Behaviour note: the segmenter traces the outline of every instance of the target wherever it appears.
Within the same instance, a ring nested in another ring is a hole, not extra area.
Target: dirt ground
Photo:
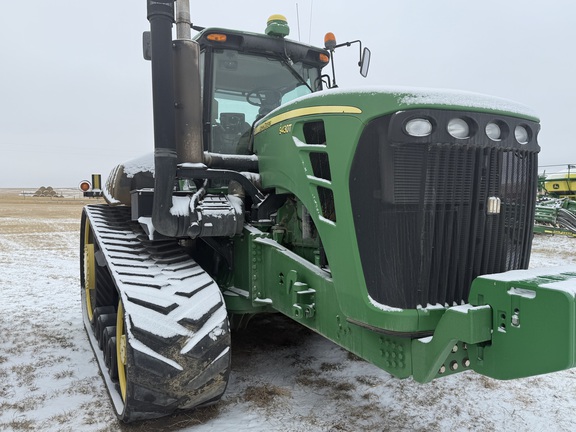
[[[104,202],[97,199],[84,199],[73,189],[63,191],[64,198],[34,198],[15,189],[0,189],[0,393],[0,431],[159,431],[291,431],[445,431],[573,430],[573,413],[576,409],[575,370],[570,370],[544,376],[506,382],[496,381],[468,371],[421,386],[410,379],[399,380],[348,353],[325,339],[281,317],[262,317],[254,321],[248,331],[233,335],[232,370],[227,391],[220,403],[210,408],[128,426],[119,424],[115,418],[83,327],[80,304],[78,272],[78,241],[81,210],[86,203]],[[538,266],[576,263],[576,239],[558,237],[536,236],[533,249],[533,262]]]
[[[34,191],[19,189],[0,189],[0,217],[5,218],[12,218],[16,219],[21,218],[28,219],[33,215],[37,215],[39,218],[52,220],[69,219],[77,218],[79,222],[83,207],[87,204],[92,204],[100,202],[104,202],[104,200],[99,198],[83,198],[80,192],[73,189],[65,189],[66,196],[62,198],[35,197],[30,194]],[[3,230],[8,226],[17,227],[21,222],[8,223],[4,218],[1,228]],[[28,231],[29,227],[21,228]]]

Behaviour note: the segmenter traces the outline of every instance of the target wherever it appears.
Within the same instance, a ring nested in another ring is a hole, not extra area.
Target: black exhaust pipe
[[[147,16],[150,23],[153,103],[154,133],[155,150],[154,155],[155,170],[154,195],[152,215],[152,222],[156,231],[163,235],[170,237],[185,237],[190,223],[188,217],[176,216],[170,213],[173,204],[172,199],[176,175],[177,157],[175,103],[172,28],[175,15],[174,0],[147,0]]]

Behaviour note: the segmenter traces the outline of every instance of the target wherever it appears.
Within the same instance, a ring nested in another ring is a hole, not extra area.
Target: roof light
[[[332,51],[335,49],[336,45],[336,39],[335,35],[331,32],[327,32],[324,39],[325,48],[328,50]]]
[[[328,63],[329,61],[329,56],[323,53],[320,53],[319,56],[319,60],[324,63]]]
[[[223,34],[213,33],[206,36],[207,39],[214,42],[226,42],[227,40],[227,35]]]

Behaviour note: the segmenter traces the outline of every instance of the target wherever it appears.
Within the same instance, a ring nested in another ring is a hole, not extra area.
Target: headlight
[[[515,137],[518,143],[523,144],[527,144],[530,138],[530,135],[528,130],[525,126],[517,125],[515,129]]]
[[[408,134],[415,137],[422,137],[427,136],[431,134],[433,128],[432,124],[429,120],[422,118],[416,118],[406,122],[405,129]]]
[[[486,125],[485,130],[486,134],[491,140],[496,141],[500,141],[502,138],[502,130],[500,126],[495,122],[491,122]]]
[[[454,118],[449,121],[447,126],[447,130],[449,134],[455,138],[460,139],[464,139],[469,138],[470,134],[470,127],[468,123],[464,120],[459,118]]]

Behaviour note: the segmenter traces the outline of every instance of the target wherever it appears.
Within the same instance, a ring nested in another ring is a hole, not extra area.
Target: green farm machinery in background
[[[289,40],[287,21],[279,14],[269,18],[265,35],[225,29],[192,27],[198,32],[192,39],[189,8],[185,0],[147,0],[151,32],[144,37],[144,58],[151,59],[155,154],[118,165],[109,176],[103,192],[108,204],[86,206],[82,216],[80,241],[83,320],[118,418],[125,421],[153,418],[218,402],[229,381],[232,332],[250,329],[250,319],[260,313],[281,313],[399,378],[412,377],[422,383],[468,369],[503,380],[567,369],[576,366],[576,266],[528,271],[538,184],[539,118],[519,104],[477,94],[404,88],[336,89],[333,50],[358,44],[360,72],[366,76],[370,54],[358,41],[340,44],[328,33],[323,49]],[[331,77],[322,69],[332,61]],[[172,28],[175,21],[177,38],[173,40]]]
[[[566,170],[559,173],[549,174],[542,174],[539,179],[539,195],[536,206],[534,232],[541,234],[550,234],[571,236],[576,238],[576,174],[574,165],[568,165]]]

